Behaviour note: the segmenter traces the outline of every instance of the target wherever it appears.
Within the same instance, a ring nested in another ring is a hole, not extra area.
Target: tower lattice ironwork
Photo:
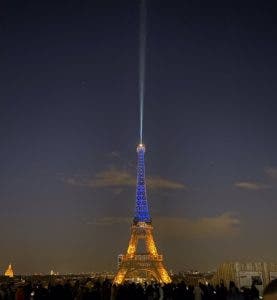
[[[146,194],[145,171],[145,165],[144,161],[145,147],[143,144],[139,144],[137,148],[137,154],[138,158],[137,165],[137,178],[136,201],[135,215],[131,229],[131,235],[126,254],[121,256],[121,261],[119,265],[118,271],[114,279],[114,283],[120,284],[125,280],[135,280],[138,278],[145,281],[153,280],[153,279],[161,283],[170,283],[171,279],[163,263],[163,256],[158,254],[152,233],[153,231],[152,221],[150,216]],[[145,250],[141,252],[138,249],[139,242],[144,242]]]

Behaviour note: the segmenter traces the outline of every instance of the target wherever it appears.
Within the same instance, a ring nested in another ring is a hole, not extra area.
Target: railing
[[[156,261],[163,261],[163,255],[156,255],[146,254],[130,255],[126,254],[128,255],[123,255],[122,260],[122,261],[125,260],[143,261],[155,260]]]

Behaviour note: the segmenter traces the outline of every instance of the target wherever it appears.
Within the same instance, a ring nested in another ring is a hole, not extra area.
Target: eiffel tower
[[[146,194],[145,173],[145,166],[144,161],[145,147],[142,143],[137,146],[137,153],[138,157],[137,166],[137,178],[136,201],[135,215],[131,229],[131,236],[126,254],[121,256],[121,262],[120,260],[118,271],[114,279],[114,284],[120,284],[127,280],[134,280],[149,281],[154,280],[160,283],[170,283],[171,279],[163,263],[163,256],[158,253],[154,240],[152,232],[153,232],[152,219],[151,221]],[[141,253],[138,249],[139,242],[144,242],[145,251]]]

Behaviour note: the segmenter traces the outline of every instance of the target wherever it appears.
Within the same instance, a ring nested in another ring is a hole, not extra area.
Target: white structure
[[[246,263],[238,262],[231,262],[227,263],[224,263],[220,265],[211,281],[214,284],[219,284],[222,279],[227,287],[230,281],[234,281],[236,285],[240,288],[245,287],[250,287],[253,283],[261,293],[266,285],[273,279],[277,278],[277,263],[257,262],[250,262]]]

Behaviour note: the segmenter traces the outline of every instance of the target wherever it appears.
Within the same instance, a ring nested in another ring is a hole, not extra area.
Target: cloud
[[[260,190],[264,190],[268,189],[273,188],[276,186],[276,183],[273,181],[277,180],[277,167],[273,167],[266,167],[264,168],[264,172],[267,176],[267,179],[271,179],[274,180],[269,183],[271,184],[266,183],[251,181],[246,181],[236,182],[235,181],[234,186],[241,189],[256,191]]]
[[[159,235],[167,238],[190,239],[220,238],[236,236],[240,233],[239,229],[240,221],[234,214],[230,213],[224,213],[220,215],[212,217],[205,217],[193,219],[176,217],[170,217],[160,216],[154,217],[153,225],[159,233]],[[131,218],[120,218],[106,217],[99,219],[95,220],[91,222],[86,223],[90,225],[105,226],[112,226],[116,224],[131,223]]]
[[[117,151],[113,151],[107,155],[111,158],[118,159],[121,157],[121,156],[119,152]]]
[[[189,239],[193,238],[219,238],[238,235],[239,231],[240,220],[232,213],[225,213],[218,216],[210,217],[205,217],[194,219],[184,218],[158,217],[155,221],[156,226],[160,232],[164,235],[173,237]]]
[[[101,172],[97,174],[92,178],[84,177],[80,176],[76,176],[68,178],[62,178],[62,180],[68,184],[76,186],[82,186],[92,188],[96,188],[107,187],[111,188],[130,187],[136,186],[136,177],[129,172],[125,170],[120,170],[112,169],[110,170]],[[180,189],[186,189],[186,186],[182,183],[177,182],[159,177],[150,177],[146,179],[147,181],[147,186],[151,189],[171,189],[175,190]]]
[[[241,189],[256,191],[261,190],[268,189],[272,187],[270,185],[258,182],[242,181],[243,182],[238,182],[234,183],[234,186]]]
[[[110,170],[108,171],[101,172],[97,174],[92,178],[79,176],[76,176],[68,178],[62,178],[63,181],[71,185],[77,186],[81,186],[93,188],[108,187],[134,186],[136,182],[134,177],[133,179],[132,177],[129,173],[125,171]]]
[[[266,169],[265,167],[265,172],[269,177],[273,179],[277,179],[277,167],[267,167]]]
[[[177,182],[165,179],[158,177],[149,177],[151,178],[147,178],[147,186],[150,188],[156,189],[160,188],[169,189],[186,189],[186,187],[184,184]]]
[[[95,219],[92,221],[87,221],[86,224],[89,225],[106,226],[112,226],[118,224],[126,223],[130,224],[131,223],[131,219],[130,218],[114,217],[104,217],[102,218]]]

